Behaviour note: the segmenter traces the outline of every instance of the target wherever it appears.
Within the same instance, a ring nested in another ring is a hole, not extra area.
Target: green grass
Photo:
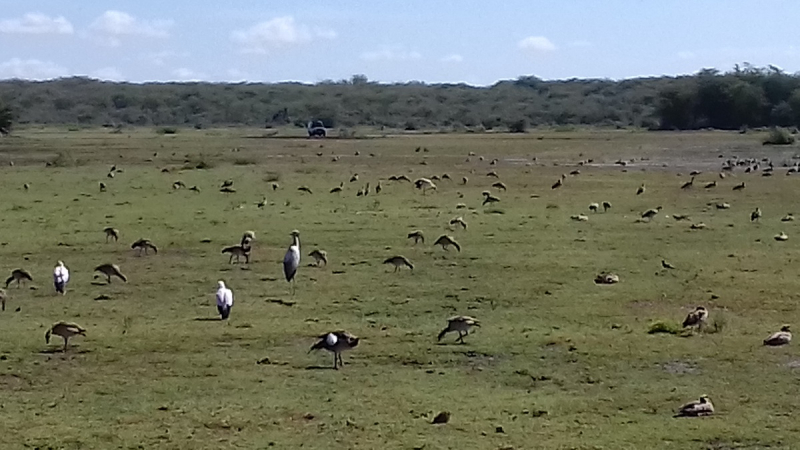
[[[339,449],[448,448],[790,448],[800,441],[800,427],[791,415],[798,408],[796,347],[762,349],[761,340],[784,323],[798,324],[797,295],[798,224],[779,220],[797,207],[798,179],[779,170],[773,178],[742,174],[718,180],[719,155],[771,156],[776,163],[790,162],[796,147],[764,148],[758,134],[529,131],[526,135],[481,134],[389,136],[352,140],[254,139],[262,130],[182,130],[169,136],[138,128],[121,132],[32,128],[0,141],[0,272],[23,266],[34,275],[33,289],[10,287],[7,311],[0,313],[0,448],[128,449],[311,448]],[[319,333],[342,328],[364,338],[357,349],[344,355],[345,368],[334,372],[329,353],[306,353]],[[652,322],[679,323],[698,303],[708,307],[716,333],[648,334]],[[73,320],[89,329],[66,353],[44,343],[44,330],[57,320]],[[303,257],[294,298],[279,265],[294,229],[300,230]],[[454,313],[476,316],[483,325],[460,346],[451,334],[438,344],[435,336]],[[236,243],[245,229],[257,232],[251,265],[229,265],[220,248]],[[672,419],[675,407],[708,393],[720,414],[697,420]],[[224,280],[234,291],[235,303],[230,322],[213,321],[216,280]],[[408,183],[385,181],[390,175],[431,176],[447,172],[452,178],[424,197]],[[93,285],[92,269],[103,262],[118,263],[131,282]],[[64,260],[73,273],[67,297],[54,296],[50,272],[58,259]],[[584,168],[556,191],[549,186],[579,160],[591,158],[608,165]],[[159,245],[159,254],[139,257],[128,246],[142,236]],[[398,253],[410,258],[416,270],[395,272],[381,261]],[[440,233],[452,234],[463,247],[460,253],[430,246]],[[314,247],[328,251],[329,267],[307,267]],[[620,284],[599,286],[592,281],[603,270],[620,275]],[[356,198],[357,188],[383,180],[383,193]],[[665,209],[650,223],[634,223],[642,211],[661,205]],[[102,229],[110,225],[120,229],[121,242],[106,244]],[[414,229],[424,230],[428,244],[414,246],[405,236]],[[694,168],[703,170],[691,191],[678,188]],[[497,193],[486,173],[495,169],[509,191]],[[588,204],[608,200],[614,205],[608,213],[589,213]],[[503,200],[483,208],[481,191],[490,189]],[[448,425],[429,424],[440,410],[453,413]],[[449,230],[448,220],[463,215],[469,229]],[[176,180],[202,188],[202,193],[171,189]],[[616,159],[644,158],[645,165],[615,166]],[[234,179],[235,195],[217,192],[225,179]],[[758,205],[765,213],[760,223],[749,223],[749,214]],[[689,214],[692,222],[675,222],[667,214]],[[703,221],[708,229],[690,231],[689,223]],[[784,243],[771,238],[781,230],[791,237]],[[569,220],[578,213],[590,215],[588,223]],[[677,269],[662,270],[660,259],[668,259]],[[720,186],[706,191],[702,185],[716,178]],[[124,172],[105,178],[112,163]],[[715,210],[718,201],[730,202],[730,210]],[[344,180],[342,195],[327,193]],[[740,193],[730,189],[741,180],[748,184]],[[313,189],[313,196],[295,190],[301,184]],[[634,195],[640,183],[647,183],[647,193]],[[255,207],[266,195],[268,206]]]

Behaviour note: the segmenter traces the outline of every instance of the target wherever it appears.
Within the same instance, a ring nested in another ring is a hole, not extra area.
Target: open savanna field
[[[481,134],[376,136],[372,138],[313,140],[262,136],[263,129],[183,130],[167,136],[150,129],[74,131],[28,128],[0,140],[0,275],[19,267],[31,271],[34,281],[7,288],[8,303],[0,318],[0,449],[225,449],[230,448],[423,449],[657,449],[797,448],[799,442],[800,356],[796,345],[768,348],[761,341],[784,323],[798,325],[800,222],[781,222],[786,213],[799,213],[800,178],[785,173],[799,147],[764,147],[760,135],[721,132],[655,133],[620,131],[534,131],[520,135]],[[357,348],[343,355],[345,367],[334,371],[330,352],[307,352],[320,334],[342,328],[362,338]],[[678,326],[698,304],[710,309],[708,332],[647,334],[652,322]],[[771,157],[776,175],[746,174],[741,166],[722,180],[718,175],[724,159]],[[293,296],[280,265],[294,229],[300,230],[302,259]],[[44,332],[57,320],[75,321],[89,330],[62,353],[60,337],[45,345]],[[459,345],[451,333],[438,343],[436,337],[450,315],[474,315],[482,324]],[[251,264],[230,264],[221,247],[236,244],[247,229],[256,232]],[[707,393],[718,411],[709,418],[672,418],[677,407]],[[230,321],[218,321],[214,297],[218,280],[224,280],[236,297]],[[425,196],[408,182],[388,182],[389,176],[428,177],[450,174]],[[73,273],[66,297],[54,294],[51,270],[62,259]],[[105,262],[118,263],[130,282],[94,280],[92,269]],[[160,251],[140,257],[129,245],[139,238],[150,238]],[[461,243],[461,252],[431,245],[445,232]],[[328,266],[312,267],[308,253],[317,247],[328,252]],[[414,271],[381,264],[395,254],[413,261]],[[620,275],[618,285],[596,285],[592,280],[603,271]],[[105,243],[104,227],[118,227],[121,241]],[[425,244],[414,245],[406,234],[418,229],[425,233]],[[637,222],[643,211],[664,207],[651,222]],[[611,202],[609,212],[590,213],[589,203]],[[680,189],[692,170],[702,171],[691,189]],[[441,410],[452,413],[448,424],[430,424]],[[233,179],[236,193],[219,193],[221,182]],[[461,215],[468,229],[449,228],[449,220]],[[484,189],[502,199],[482,207]],[[492,169],[509,190],[493,189]],[[367,197],[355,195],[368,181],[372,190]],[[764,212],[759,222],[749,221],[756,206]],[[550,185],[576,169],[558,190]],[[171,187],[178,180],[201,192]],[[672,214],[689,215],[688,221],[674,221]],[[588,222],[572,221],[576,214],[588,215]],[[344,181],[341,195],[328,191]],[[107,178],[112,164],[122,171]],[[613,162],[636,159],[623,168]],[[783,230],[788,241],[772,239]],[[662,258],[676,269],[662,269]]]

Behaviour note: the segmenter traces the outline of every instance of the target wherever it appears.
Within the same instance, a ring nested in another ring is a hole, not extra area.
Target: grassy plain
[[[532,132],[525,135],[417,135],[317,141],[261,137],[262,130],[180,130],[176,135],[160,135],[149,129],[124,131],[29,128],[0,141],[0,273],[22,266],[34,274],[34,282],[23,288],[10,287],[8,307],[0,317],[0,448],[131,449],[323,448],[327,449],[474,448],[679,449],[794,448],[800,440],[800,423],[794,413],[799,409],[800,359],[796,346],[764,349],[760,341],[783,323],[798,324],[798,222],[780,222],[782,215],[798,211],[799,179],[778,168],[772,178],[741,172],[719,180],[720,156],[770,156],[779,167],[800,149],[761,147],[759,135],[734,133]],[[684,336],[646,334],[655,319],[678,323],[698,303],[708,307],[721,332]],[[342,328],[364,338],[356,351],[344,354],[345,368],[334,372],[329,353],[306,354],[317,334]],[[303,256],[296,296],[291,296],[279,265],[294,229],[300,230]],[[45,328],[57,320],[75,321],[89,329],[66,353],[44,343]],[[451,335],[438,344],[435,336],[452,314],[475,315],[484,325],[459,346]],[[257,232],[252,264],[229,265],[220,248],[236,243],[245,229]],[[708,393],[719,412],[714,418],[672,419],[676,406]],[[236,298],[230,322],[216,322],[213,295],[219,279],[231,286]],[[436,192],[423,196],[407,183],[385,181],[391,175],[428,176],[447,174]],[[131,282],[98,285],[91,270],[104,261],[118,263]],[[51,268],[61,258],[73,272],[67,297],[54,295]],[[142,236],[159,245],[158,255],[138,257],[128,246]],[[415,270],[395,273],[381,261],[399,253],[415,262]],[[439,233],[451,233],[464,248],[460,253],[430,246]],[[556,191],[549,186],[581,159],[595,159]],[[598,287],[592,280],[602,270],[620,274],[620,284]],[[328,267],[307,267],[313,247],[328,251]],[[502,199],[498,205],[482,208],[480,192],[490,188]],[[382,180],[382,193],[356,198],[356,189]],[[643,210],[664,206],[652,223],[634,223]],[[426,245],[413,246],[405,235],[416,228],[426,232]],[[606,200],[614,204],[608,213],[590,214],[587,204]],[[692,190],[679,189],[692,169],[703,170]],[[453,414],[448,425],[430,425],[432,416],[445,409]],[[105,243],[103,227],[120,228],[120,243]],[[489,170],[496,170],[509,191],[493,190]],[[469,229],[449,231],[448,220],[463,215]],[[235,180],[235,195],[217,192],[225,179]],[[200,187],[200,193],[170,187],[177,180]],[[749,223],[749,213],[759,205],[765,214],[759,223]],[[124,171],[112,179],[105,177],[112,163]],[[343,180],[346,188],[340,196],[327,191]],[[674,222],[672,213],[689,214],[692,222]],[[782,229],[790,236],[785,243],[771,239]],[[678,267],[671,272],[660,267],[662,257]],[[590,215],[588,223],[569,220],[578,213]],[[689,230],[689,223],[705,222],[707,230]],[[619,159],[637,159],[625,168],[612,164]],[[738,193],[730,188],[743,180],[748,186]],[[301,184],[313,189],[311,196],[296,190]],[[731,209],[716,210],[717,202],[730,202]],[[647,193],[634,195],[643,182]],[[718,188],[702,188],[717,179]],[[266,196],[267,207],[255,207]]]

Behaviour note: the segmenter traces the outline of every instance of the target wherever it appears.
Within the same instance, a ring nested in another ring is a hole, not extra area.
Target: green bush
[[[664,333],[676,335],[681,333],[683,330],[679,324],[674,323],[670,323],[663,321],[656,321],[649,325],[648,334],[653,334]]]
[[[790,145],[795,142],[795,138],[787,129],[780,127],[771,128],[767,137],[763,141],[763,145]]]

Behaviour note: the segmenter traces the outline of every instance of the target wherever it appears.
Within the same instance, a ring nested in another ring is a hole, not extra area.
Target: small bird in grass
[[[259,208],[264,208],[268,203],[268,201],[266,197],[264,197],[261,201],[256,203],[256,206]]]
[[[100,182],[99,185],[100,192],[106,192],[106,184],[102,182]]]
[[[606,212],[612,207],[611,203],[607,201],[603,201],[602,204],[605,213]]]
[[[220,189],[220,192],[225,193],[235,193],[236,191],[236,189],[232,187],[224,187]]]
[[[702,395],[699,400],[687,403],[681,406],[675,417],[696,417],[712,415],[714,412],[714,407],[707,395]]]
[[[279,184],[274,182],[271,185],[271,186],[273,190],[274,191],[275,191],[279,188]]]
[[[311,252],[310,252],[308,256],[314,258],[316,266],[320,266],[322,262],[326,267],[328,262],[327,257],[327,252],[323,250],[316,249]]]
[[[384,260],[383,264],[391,264],[395,266],[394,272],[397,272],[400,267],[405,266],[409,268],[413,272],[414,266],[406,257],[399,255],[388,258]]]
[[[221,317],[221,320],[227,320],[230,314],[234,297],[231,289],[227,288],[223,281],[218,281],[218,289],[216,293],[216,301],[217,309]]]
[[[284,274],[287,282],[291,283],[292,293],[294,296],[296,282],[295,281],[296,273],[300,263],[300,242],[299,238],[300,234],[298,230],[293,230],[290,234],[293,240],[292,243],[285,254],[283,261]]]
[[[646,189],[645,185],[643,182],[640,187],[637,190],[636,195],[640,195],[644,193],[645,193]]]
[[[201,192],[200,188],[197,186],[195,185],[191,187],[188,189],[194,192],[198,192],[197,193]]]
[[[675,267],[664,259],[662,259],[661,264],[663,268],[668,269],[675,269]]]
[[[94,272],[99,272],[106,276],[108,284],[112,283],[111,282],[111,276],[115,276],[119,278],[124,282],[128,281],[126,275],[122,274],[119,266],[115,264],[110,264],[106,263],[96,267]]]
[[[233,187],[234,181],[230,179],[229,180],[225,180],[221,185],[221,188]]]
[[[698,329],[706,323],[708,316],[708,312],[705,307],[701,306],[697,306],[695,310],[689,313],[682,324],[683,328],[696,326]]]
[[[70,278],[70,274],[69,271],[62,261],[58,261],[53,273],[54,279],[54,285],[57,293],[64,295],[66,292],[66,286]]]
[[[489,177],[499,178],[499,176],[496,171],[489,171],[486,176]]]
[[[61,321],[54,324],[46,331],[45,338],[46,344],[49,344],[51,335],[56,335],[62,337],[64,341],[63,351],[66,352],[68,347],[68,342],[71,337],[77,335],[86,336],[86,329],[75,323]]]
[[[106,236],[106,242],[108,242],[112,237],[115,241],[118,241],[119,235],[119,231],[116,229],[111,227],[107,227],[103,230]]]
[[[7,296],[6,291],[2,289],[0,289],[0,311],[5,311]]]
[[[774,236],[774,239],[777,241],[787,241],[788,239],[788,234],[787,236],[784,232],[780,232],[779,234]]]
[[[741,183],[734,186],[732,190],[737,191],[742,190],[746,187],[745,182],[741,182]]]
[[[173,189],[179,189],[184,188],[186,187],[185,183],[180,180],[176,181],[172,184]]]
[[[382,185],[380,181],[379,180],[375,188],[375,193],[379,195],[382,189]]]
[[[319,341],[310,348],[309,352],[320,349],[326,350],[334,354],[334,369],[338,369],[339,367],[343,367],[343,363],[341,355],[344,351],[353,350],[358,344],[361,339],[345,331],[334,331],[318,336]]]
[[[492,184],[492,187],[505,191],[507,190],[507,189],[506,185],[502,182],[499,181]]]
[[[595,213],[599,211],[598,210],[600,206],[598,203],[590,203],[588,207],[589,210]]]
[[[341,193],[343,189],[343,182],[340,182],[340,185],[331,189],[330,192],[331,193]]]
[[[551,189],[555,189],[559,188],[564,185],[563,184],[566,177],[566,176],[562,174],[561,178],[558,179],[551,187]]]
[[[299,191],[306,192],[309,194],[313,194],[312,190],[306,186],[301,186],[296,189]]]
[[[17,286],[20,287],[22,281],[26,280],[33,281],[32,275],[27,271],[23,269],[17,269],[13,270],[10,277],[6,281],[5,286],[6,290],[12,282],[15,281],[17,282]]]
[[[434,245],[441,245],[444,250],[448,250],[449,246],[454,246],[459,253],[461,249],[459,244],[451,237],[446,235],[442,235],[435,241]]]
[[[756,221],[757,221],[762,217],[762,213],[760,209],[760,208],[757,207],[753,212],[751,212],[750,218],[751,222]]]
[[[245,258],[245,264],[249,264],[249,260],[251,249],[248,239],[247,244],[242,244],[230,246],[223,248],[221,254],[230,253],[229,264],[233,264],[233,258],[236,257],[236,263],[240,262],[240,258],[243,257]]]
[[[351,176],[350,181],[351,183],[354,182],[358,181],[359,177],[357,173]]]
[[[714,181],[707,183],[704,187],[705,189],[709,189],[713,188],[717,186],[717,182],[715,181]]]
[[[149,248],[153,250],[156,255],[159,252],[156,246],[148,239],[140,238],[131,245],[131,249],[137,249],[137,255],[141,255],[143,250],[145,255],[147,255]]]
[[[687,182],[684,183],[681,187],[681,189],[688,189],[692,187],[694,182],[695,178],[696,177],[692,176],[691,180]]]
[[[687,220],[689,219],[689,215],[674,214],[671,216],[677,221]]]
[[[478,320],[469,316],[455,316],[448,319],[448,326],[440,332],[437,338],[440,341],[449,332],[458,332],[459,336],[457,342],[464,344],[463,338],[468,335],[471,328],[474,327],[480,327],[480,324]]]
[[[780,346],[788,344],[791,342],[792,336],[789,325],[783,325],[779,331],[771,335],[763,341],[763,345],[770,346]]]
[[[422,231],[420,230],[416,230],[408,234],[407,238],[410,239],[414,238],[414,243],[415,245],[421,241],[424,245],[424,235]]]

